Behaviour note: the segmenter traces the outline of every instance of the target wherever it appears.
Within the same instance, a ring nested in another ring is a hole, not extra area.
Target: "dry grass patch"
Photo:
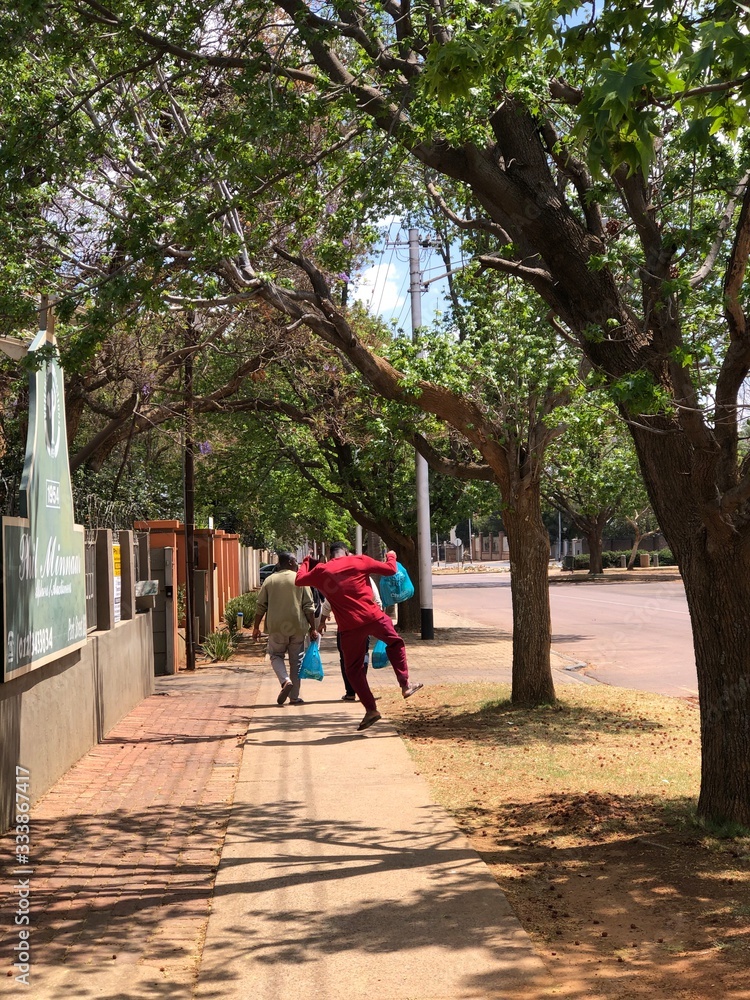
[[[582,998],[657,998],[750,1000],[750,837],[727,839],[698,827],[693,816],[700,775],[699,724],[697,707],[688,701],[597,685],[569,685],[561,690],[558,705],[521,710],[510,706],[507,686],[477,684],[428,688],[406,704],[389,691],[381,702],[403,735],[421,773],[429,780],[437,800],[453,814],[491,869],[557,980],[559,996]]]

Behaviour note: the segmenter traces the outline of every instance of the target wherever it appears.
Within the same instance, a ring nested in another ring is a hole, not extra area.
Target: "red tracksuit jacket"
[[[322,592],[330,604],[340,631],[357,629],[368,622],[381,617],[383,613],[375,603],[369,579],[369,575],[392,576],[397,573],[396,556],[391,552],[384,563],[363,555],[349,555],[333,559],[326,563],[320,563],[310,570],[308,565],[310,557],[306,557],[298,570],[295,582],[297,586],[315,587]]]

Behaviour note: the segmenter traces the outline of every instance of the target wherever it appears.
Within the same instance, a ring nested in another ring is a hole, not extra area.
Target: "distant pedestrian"
[[[259,593],[253,629],[253,639],[258,640],[261,634],[260,625],[265,615],[268,636],[267,651],[274,671],[281,685],[281,690],[276,701],[280,706],[289,698],[291,704],[301,704],[299,671],[304,652],[306,633],[313,641],[320,636],[315,626],[314,605],[311,591],[308,587],[298,588],[295,584],[295,576],[299,567],[295,558],[290,552],[280,552],[278,558],[278,568],[264,582]],[[288,669],[284,658],[288,658]]]
[[[367,680],[364,667],[369,635],[385,641],[387,654],[405,699],[423,687],[421,683],[410,683],[404,640],[395,630],[389,616],[375,603],[369,579],[370,575],[391,576],[397,573],[396,554],[392,551],[387,552],[385,564],[363,555],[351,555],[344,542],[334,542],[330,549],[330,561],[309,568],[309,557],[304,560],[297,573],[296,582],[298,587],[315,586],[325,595],[335,615],[341,639],[341,645],[347,677],[366,710],[358,729],[367,729],[381,718]]]

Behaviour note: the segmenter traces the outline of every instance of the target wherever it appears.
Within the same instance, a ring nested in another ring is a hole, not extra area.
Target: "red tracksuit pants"
[[[364,667],[368,636],[383,640],[386,645],[387,656],[392,666],[401,689],[408,687],[409,675],[404,641],[396,631],[388,614],[382,613],[379,618],[374,618],[355,629],[340,631],[340,644],[347,676],[350,682],[366,711],[375,711],[376,703],[369,686]]]

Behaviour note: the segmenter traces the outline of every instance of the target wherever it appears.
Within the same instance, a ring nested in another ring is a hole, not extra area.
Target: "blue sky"
[[[408,229],[402,228],[400,219],[395,216],[382,220],[383,242],[373,256],[370,263],[352,276],[352,295],[373,313],[378,314],[387,322],[395,321],[397,327],[409,333],[411,329],[409,293],[409,272]],[[422,326],[431,326],[437,314],[442,311],[446,288],[446,280],[439,280],[429,284],[422,296]],[[445,274],[445,266],[437,252],[429,248],[423,248],[420,255],[420,263],[424,282]],[[393,243],[404,244],[397,247]]]

